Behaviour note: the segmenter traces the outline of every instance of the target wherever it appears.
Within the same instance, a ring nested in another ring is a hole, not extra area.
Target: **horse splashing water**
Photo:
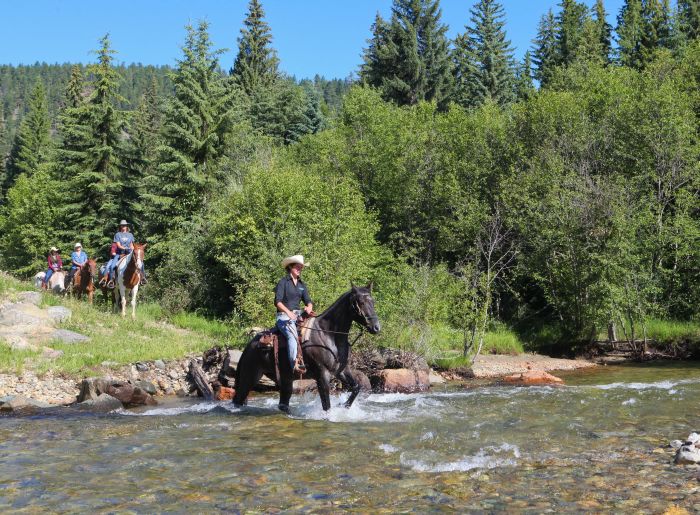
[[[139,244],[135,243],[132,253],[118,263],[116,272],[117,286],[114,291],[115,293],[115,303],[118,299],[121,307],[121,313],[124,318],[126,315],[126,301],[127,290],[131,290],[132,319],[135,319],[136,305],[136,300],[141,279],[140,272],[143,266],[146,244]]]
[[[364,287],[352,286],[351,290],[340,296],[335,303],[314,319],[307,340],[301,344],[304,360],[310,377],[316,380],[323,410],[329,410],[331,406],[330,397],[330,382],[333,377],[338,378],[344,386],[352,392],[345,404],[349,409],[360,390],[360,386],[347,368],[351,351],[348,336],[353,320],[373,335],[380,332],[380,323],[374,309],[374,301],[371,295],[372,283]],[[288,412],[294,377],[291,365],[287,359],[279,359],[279,367],[275,366],[274,350],[260,342],[263,333],[258,333],[247,345],[240,359],[236,373],[234,404],[238,406],[244,405],[250,391],[257,383],[263,374],[274,379],[279,368],[278,386],[280,391],[279,409]],[[280,333],[278,356],[287,356],[285,338]]]

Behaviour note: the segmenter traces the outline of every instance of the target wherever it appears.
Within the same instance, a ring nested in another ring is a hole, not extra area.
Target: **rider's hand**
[[[289,315],[290,320],[295,321],[298,319],[298,315],[295,312],[291,311]]]

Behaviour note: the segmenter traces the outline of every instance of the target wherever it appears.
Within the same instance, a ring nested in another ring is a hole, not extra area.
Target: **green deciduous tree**
[[[233,67],[230,74],[249,96],[260,87],[268,87],[279,78],[278,66],[279,61],[274,50],[271,45],[272,41],[272,35],[269,25],[264,21],[265,13],[259,0],[249,0],[248,11],[238,42],[238,53]]]
[[[480,0],[471,10],[471,24],[464,35],[458,36],[455,42],[455,75],[456,79],[455,96],[456,101],[466,107],[478,106],[489,100],[501,105],[509,103],[514,97],[514,78],[513,52],[505,32],[505,15],[502,5],[495,0]]]

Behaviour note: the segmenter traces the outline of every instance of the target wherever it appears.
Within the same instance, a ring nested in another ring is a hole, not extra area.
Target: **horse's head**
[[[145,249],[148,244],[142,244],[134,243],[133,255],[137,268],[142,270],[145,253]]]
[[[371,295],[372,285],[371,281],[366,287],[357,287],[351,284],[351,301],[354,313],[354,320],[368,330],[372,334],[378,334],[381,328],[378,316],[376,314],[374,306],[374,300]]]
[[[94,259],[88,259],[86,264],[89,271],[90,277],[93,281],[96,278],[97,274],[97,267],[96,260]]]

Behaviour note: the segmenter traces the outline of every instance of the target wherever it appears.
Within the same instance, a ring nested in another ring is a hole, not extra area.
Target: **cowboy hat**
[[[307,262],[305,264],[303,255],[293,255],[282,260],[281,264],[282,268],[286,268],[293,264],[300,264],[303,266],[309,266]]]
[[[50,250],[52,252],[58,252],[58,248],[54,247],[51,247]]]
[[[128,226],[130,225],[126,220],[122,219],[119,224],[119,226]]]
[[[77,242],[74,246],[74,248],[80,248],[78,247],[82,248],[82,244],[79,242]]]

